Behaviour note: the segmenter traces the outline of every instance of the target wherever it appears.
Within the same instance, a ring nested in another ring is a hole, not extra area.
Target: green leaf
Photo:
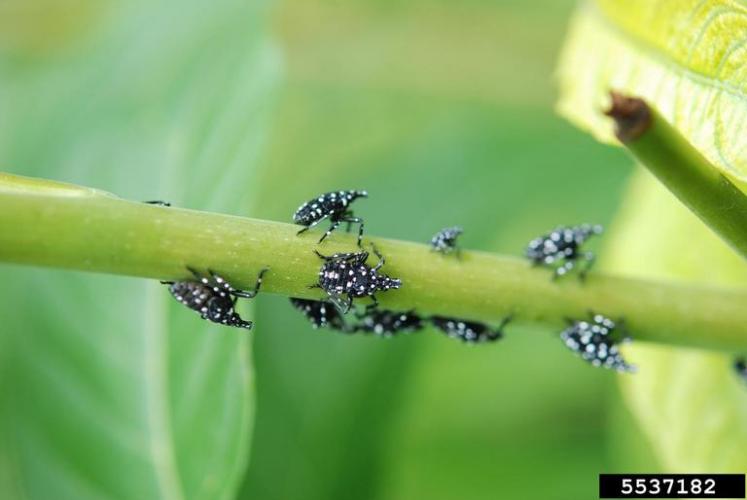
[[[625,396],[665,469],[677,471],[738,472],[747,468],[747,456],[744,452],[747,441],[747,386],[732,372],[732,356],[708,353],[696,350],[666,348],[652,344],[635,343],[627,347],[626,356],[641,368],[636,375],[619,378]],[[603,267],[625,274],[743,288],[747,280],[747,267],[742,259],[734,253],[647,172],[639,171],[631,187],[619,221],[608,241]],[[745,335],[745,346],[747,350],[747,331]]]
[[[740,3],[729,1],[602,0],[584,3],[576,14],[561,59],[559,71],[561,94],[558,108],[562,114],[603,141],[613,141],[612,122],[602,114],[610,88],[645,98],[712,163],[733,179],[744,191],[747,186],[747,162],[744,150],[747,144],[742,125],[747,106],[745,81],[742,72],[745,57],[744,38],[747,33],[747,9]],[[692,350],[666,348],[642,343],[629,346],[626,355],[641,368],[636,376],[619,377],[624,396],[665,469],[686,472],[698,471],[741,472],[747,467],[747,389],[731,371],[732,357]],[[623,274],[743,288],[747,282],[747,265],[649,174],[641,171],[635,177],[616,227],[608,239],[603,267]]]
[[[14,286],[0,289],[0,473],[0,498],[233,498],[247,465],[253,416],[253,378],[248,335],[204,322],[175,303],[158,282],[5,266],[2,278]],[[264,2],[142,1],[107,7],[107,16],[74,46],[47,53],[44,58],[15,50],[0,59],[0,164],[16,173],[50,178],[92,186],[135,199],[165,199],[177,205],[243,213],[267,128],[267,108],[278,73],[276,50],[266,42]]]
[[[747,55],[743,40],[747,33],[747,8],[737,2],[726,0],[632,0],[600,0],[584,3],[575,16],[561,57],[558,75],[561,93],[558,108],[561,114],[604,141],[614,142],[611,121],[603,113],[611,89],[645,98],[709,160],[737,183],[743,191],[747,189],[747,139],[743,132],[744,118],[747,112],[746,84],[742,72]]]

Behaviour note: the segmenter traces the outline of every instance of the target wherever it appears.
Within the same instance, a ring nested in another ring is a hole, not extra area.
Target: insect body
[[[169,291],[175,299],[189,308],[199,313],[202,318],[215,323],[242,328],[251,329],[254,324],[250,321],[244,321],[235,310],[236,301],[238,297],[247,298],[253,298],[258,294],[262,281],[262,277],[268,269],[264,269],[259,273],[254,291],[247,291],[236,289],[229,284],[226,280],[212,271],[208,271],[209,276],[201,276],[195,269],[187,268],[194,276],[196,281],[161,282],[169,286]]]
[[[561,339],[569,349],[580,355],[583,359],[595,366],[613,369],[619,372],[633,372],[637,369],[625,361],[619,352],[618,343],[631,340],[627,334],[616,335],[622,327],[610,319],[598,314],[592,314],[589,321],[584,320],[580,321],[570,320],[567,328],[561,332]]]
[[[458,257],[460,250],[457,246],[457,239],[463,232],[463,228],[456,226],[455,227],[445,228],[436,233],[431,240],[431,245],[432,249],[446,255],[455,251]]]
[[[348,333],[352,333],[356,330],[345,323],[343,316],[338,309],[329,302],[296,298],[290,298],[291,304],[305,316],[312,324],[314,328],[328,328]]]
[[[373,308],[378,304],[375,296],[375,292],[401,288],[401,281],[378,272],[384,266],[385,260],[375,247],[372,247],[375,254],[380,260],[373,268],[366,264],[369,255],[366,251],[355,253],[341,253],[330,256],[325,256],[316,251],[315,252],[324,262],[319,272],[318,284],[310,286],[313,288],[321,288],[327,293],[329,301],[333,303],[344,314],[350,310],[354,298],[369,297],[373,300]]]
[[[380,309],[372,309],[358,316],[359,322],[356,326],[356,330],[368,333],[372,333],[387,337],[393,336],[399,333],[406,333],[420,331],[424,327],[423,319],[413,311],[398,312]]]
[[[171,203],[165,201],[159,200],[148,200],[150,201],[145,201],[142,203],[148,204],[165,207],[170,207]]]
[[[580,226],[568,227],[559,227],[550,233],[532,240],[527,247],[526,254],[533,264],[554,267],[554,278],[567,274],[576,264],[579,259],[586,260],[586,265],[579,275],[582,280],[594,262],[595,257],[592,252],[582,252],[580,246],[593,235],[601,234],[602,226],[585,224]]]
[[[358,198],[364,198],[368,196],[366,191],[356,190],[340,191],[326,193],[301,205],[293,215],[294,223],[304,226],[297,234],[301,234],[328,218],[332,224],[320,239],[319,244],[336,229],[341,223],[346,222],[348,230],[353,223],[359,223],[358,246],[361,247],[364,223],[362,218],[355,217],[349,206]]]
[[[489,342],[496,341],[503,337],[503,328],[511,321],[512,316],[506,317],[497,328],[494,329],[487,325],[482,323],[455,318],[439,316],[434,316],[429,319],[435,327],[451,337],[457,338],[469,343]]]

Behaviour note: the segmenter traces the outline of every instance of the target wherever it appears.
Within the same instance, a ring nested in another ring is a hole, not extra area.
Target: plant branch
[[[707,225],[739,253],[747,259],[747,196],[705,158],[673,127],[654,109],[641,99],[611,92],[612,106],[606,113],[616,121],[616,135],[642,165],[649,169],[661,182]]]
[[[317,247],[318,231],[296,236],[298,226],[288,224],[125,201],[100,191],[6,175],[0,177],[0,261],[169,280],[188,279],[187,265],[200,269],[211,268],[223,274],[239,286],[252,286],[261,267],[270,266],[263,290],[282,295],[312,298],[322,297],[320,291],[306,288],[315,282],[321,262],[312,250],[318,247],[323,254],[355,250],[355,237],[337,233],[321,246]],[[567,317],[585,317],[590,309],[626,321],[633,336],[639,340],[734,351],[747,347],[747,289],[717,289],[680,284],[647,282],[592,273],[583,284],[573,277],[553,282],[547,269],[533,268],[522,259],[470,251],[463,252],[461,260],[431,252],[427,245],[366,237],[364,245],[372,240],[387,258],[383,271],[403,280],[403,288],[378,295],[383,307],[402,310],[410,309],[496,323],[513,311],[517,322],[540,324],[559,330]]]

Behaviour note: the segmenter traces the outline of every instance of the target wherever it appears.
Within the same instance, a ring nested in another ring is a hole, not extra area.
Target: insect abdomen
[[[207,301],[214,294],[212,289],[199,283],[191,282],[176,282],[169,286],[169,291],[176,300],[193,310],[199,311],[206,306]]]

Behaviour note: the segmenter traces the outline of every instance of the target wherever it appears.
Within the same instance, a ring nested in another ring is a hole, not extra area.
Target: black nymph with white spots
[[[380,336],[389,337],[402,333],[410,333],[418,331],[422,329],[424,325],[423,319],[412,310],[401,312],[385,310],[377,309],[368,310],[358,316],[359,321],[355,328],[359,331],[367,333],[373,333]]]
[[[254,324],[250,321],[244,321],[235,310],[236,302],[238,297],[247,298],[254,298],[259,292],[263,276],[268,269],[264,269],[259,273],[254,291],[246,291],[234,288],[223,278],[212,271],[208,271],[209,276],[202,276],[195,269],[187,268],[195,276],[195,281],[162,281],[161,283],[169,285],[169,291],[176,300],[189,308],[199,313],[202,318],[212,322],[234,327],[251,329]]]
[[[330,302],[297,298],[291,298],[290,300],[293,307],[302,313],[312,325],[315,329],[322,328],[327,328],[348,333],[352,333],[356,330],[346,323],[340,311]]]
[[[628,364],[622,357],[619,351],[619,343],[627,342],[631,339],[623,330],[622,326],[600,314],[591,314],[589,320],[569,320],[569,326],[559,334],[561,339],[568,348],[579,355],[586,361],[596,367],[602,367],[615,370],[619,372],[632,372],[636,370],[635,366]]]
[[[580,248],[583,243],[591,237],[602,233],[603,229],[601,225],[593,225],[585,224],[572,227],[558,227],[550,233],[532,240],[527,247],[526,255],[534,265],[542,265],[554,268],[553,279],[563,275],[571,271],[579,260],[585,260],[586,264],[578,276],[583,279],[593,264],[595,257],[592,252],[582,252]]]
[[[324,220],[329,218],[331,225],[319,240],[319,244],[336,229],[343,222],[347,223],[347,230],[350,230],[351,224],[355,223],[359,224],[358,246],[361,247],[364,223],[362,218],[355,217],[349,206],[358,198],[364,198],[368,196],[366,191],[358,190],[351,190],[347,191],[338,191],[326,193],[301,205],[293,215],[294,222],[305,227],[298,231],[299,235],[315,226]]]
[[[454,252],[459,256],[460,250],[457,245],[457,238],[463,233],[463,229],[458,226],[445,228],[435,234],[431,240],[431,246],[433,250],[444,254],[448,254]]]
[[[446,334],[450,337],[461,339],[463,341],[471,343],[492,342],[503,338],[503,328],[511,321],[512,316],[506,317],[495,329],[485,324],[473,321],[469,321],[462,319],[439,316],[434,316],[429,319],[432,325]]]
[[[309,288],[322,288],[327,294],[329,300],[345,315],[352,306],[354,298],[371,297],[373,304],[368,308],[375,307],[378,303],[375,296],[376,292],[401,288],[401,280],[390,277],[379,272],[385,263],[385,259],[372,244],[373,251],[380,260],[374,267],[370,267],[366,262],[369,256],[368,252],[348,253],[340,253],[329,256],[324,256],[315,250],[315,252],[324,262],[318,274],[318,283]]]

